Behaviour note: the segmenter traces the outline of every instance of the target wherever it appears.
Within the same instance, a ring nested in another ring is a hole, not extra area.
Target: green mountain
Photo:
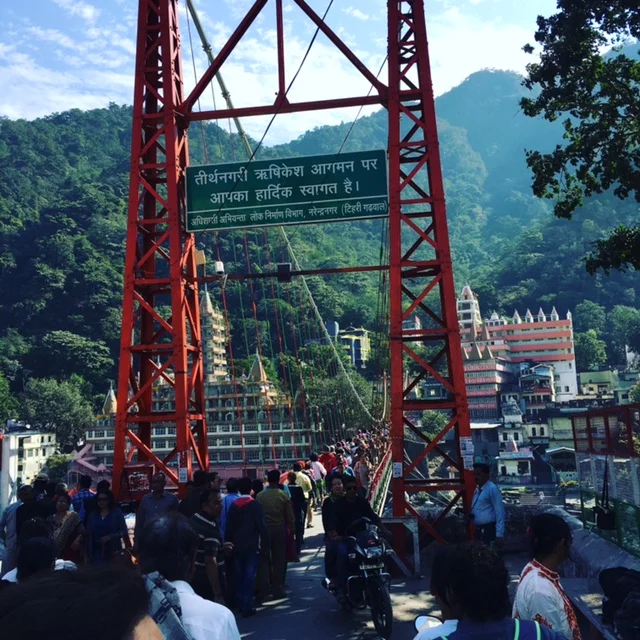
[[[28,377],[83,377],[87,394],[104,391],[106,378],[114,378],[118,350],[130,136],[130,107],[111,105],[105,109],[67,112],[32,121],[0,119],[0,369],[18,391]],[[532,197],[525,148],[547,149],[559,141],[560,125],[525,118],[517,103],[523,92],[518,74],[483,70],[437,100],[441,152],[446,186],[452,248],[458,285],[467,280],[480,292],[483,312],[556,306],[561,314],[588,299],[610,311],[618,304],[636,306],[640,300],[640,278],[634,273],[588,276],[581,261],[593,242],[614,225],[635,221],[638,206],[606,196],[589,201],[573,222],[554,219],[548,203]],[[239,359],[249,356],[256,344],[255,321],[251,312],[253,295],[266,353],[276,355],[278,326],[290,350],[301,320],[297,289],[258,282],[252,291],[247,283],[227,285],[226,295],[234,336],[234,353]],[[289,235],[304,268],[379,263],[383,241],[383,223],[374,221],[293,227]],[[355,274],[308,280],[323,317],[347,324],[373,326],[380,312],[379,275]],[[276,231],[253,230],[244,237],[242,233],[203,234],[198,240],[213,260],[219,252],[229,271],[248,269],[261,270],[282,259],[283,251]],[[213,162],[243,157],[239,140],[213,124],[194,124],[190,136],[192,163]],[[337,152],[352,123],[337,126],[316,128],[290,143],[262,149],[261,158]],[[358,121],[344,150],[379,148],[386,145],[386,113],[381,111]],[[211,287],[220,304],[220,291]]]

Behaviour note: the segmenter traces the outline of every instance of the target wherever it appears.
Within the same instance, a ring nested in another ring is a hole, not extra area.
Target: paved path
[[[324,576],[324,554],[322,529],[319,514],[314,514],[314,528],[308,529],[300,563],[290,564],[287,573],[287,588],[289,598],[265,603],[252,618],[237,620],[242,637],[251,640],[366,640],[374,640],[378,637],[371,622],[369,609],[347,614],[341,611],[335,599],[321,587],[321,581]],[[391,591],[394,616],[393,640],[408,640],[414,637],[413,621],[417,615],[431,612],[435,613],[433,601],[428,592],[428,582],[424,579],[393,580]]]

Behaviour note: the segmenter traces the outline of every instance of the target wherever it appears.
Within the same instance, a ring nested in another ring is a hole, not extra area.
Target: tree
[[[15,418],[19,405],[16,399],[13,395],[10,390],[9,384],[3,373],[0,372],[0,425],[5,424],[8,419]]]
[[[92,340],[68,331],[57,330],[48,333],[42,338],[41,345],[34,350],[32,368],[41,376],[51,376],[67,378],[74,373],[81,375],[88,381],[96,383],[102,381],[114,364],[108,348],[104,342]]]
[[[62,482],[67,472],[71,457],[70,455],[56,454],[49,458],[46,465],[47,473],[51,482]]]
[[[638,383],[629,391],[629,396],[631,400],[634,404],[640,403],[640,383]]]
[[[28,382],[22,398],[22,417],[31,424],[44,431],[50,431],[55,433],[60,446],[75,445],[84,432],[94,421],[94,416],[91,404],[83,395],[78,385],[72,381],[60,380],[50,379],[32,379]]]
[[[614,354],[615,359],[617,363],[621,363],[626,362],[626,348],[628,347],[636,353],[640,353],[640,311],[632,307],[621,305],[616,305],[608,315],[608,321]]]
[[[590,300],[586,300],[576,306],[573,313],[573,325],[576,332],[585,332],[589,330],[594,330],[599,336],[604,332],[606,325],[606,313],[604,307]]]
[[[448,423],[447,417],[439,411],[427,410],[422,413],[421,420],[421,431],[427,436],[432,439],[440,433]]]
[[[583,333],[579,333],[575,334],[574,338],[576,361],[576,366],[578,371],[586,371],[599,368],[607,361],[606,343],[599,339],[595,330],[591,329]]]
[[[587,197],[610,190],[620,199],[633,197],[640,202],[640,62],[637,58],[638,43],[629,44],[630,40],[640,38],[640,8],[627,0],[558,0],[559,13],[547,18],[538,16],[535,42],[542,47],[540,62],[529,64],[524,85],[537,93],[520,101],[524,113],[533,118],[543,115],[549,122],[563,118],[565,144],[556,146],[550,153],[527,151],[527,164],[534,171],[533,191],[536,196],[553,199],[556,217],[570,218]],[[586,266],[592,272],[601,267],[606,270],[640,266],[640,228],[616,228],[609,238],[598,243]],[[620,48],[603,56],[603,49],[612,45]],[[534,53],[535,47],[526,44],[524,51]]]

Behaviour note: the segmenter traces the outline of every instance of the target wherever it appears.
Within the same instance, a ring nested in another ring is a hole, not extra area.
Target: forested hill
[[[120,329],[120,312],[130,137],[130,107],[115,106],[86,112],[75,110],[33,121],[0,121],[0,369],[18,391],[26,378],[83,376],[85,393],[104,392],[106,378],[113,377]],[[524,155],[526,148],[548,149],[559,141],[560,126],[526,118],[520,111],[521,78],[513,73],[483,70],[437,100],[437,110],[457,285],[467,280],[479,291],[484,312],[556,306],[561,315],[587,298],[610,310],[618,304],[636,306],[640,300],[640,278],[635,274],[587,275],[581,261],[592,241],[617,224],[635,220],[637,205],[606,196],[590,201],[572,222],[553,219],[548,204],[532,197]],[[367,222],[297,227],[291,236],[303,266],[377,264],[380,251],[380,220]],[[322,313],[345,324],[371,325],[376,317],[377,278],[359,274],[347,277],[310,281]],[[189,136],[193,163],[242,158],[240,141],[213,124],[194,125]],[[262,158],[337,152],[351,122],[339,126],[315,128],[289,144],[263,149]],[[386,145],[386,113],[378,112],[357,122],[345,150],[380,148]],[[243,339],[239,299],[249,293],[235,290],[228,292],[238,356],[244,357],[252,345]],[[225,233],[220,242],[223,259],[245,269],[241,235]],[[262,232],[249,234],[252,267],[257,268],[265,261]],[[212,254],[211,235],[199,239]]]

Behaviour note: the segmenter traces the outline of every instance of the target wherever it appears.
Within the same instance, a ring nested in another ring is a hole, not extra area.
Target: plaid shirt
[[[80,517],[80,520],[84,522],[86,514],[85,507],[85,499],[93,498],[95,494],[89,489],[82,489],[72,496],[71,500],[73,507],[74,511],[78,513]]]

